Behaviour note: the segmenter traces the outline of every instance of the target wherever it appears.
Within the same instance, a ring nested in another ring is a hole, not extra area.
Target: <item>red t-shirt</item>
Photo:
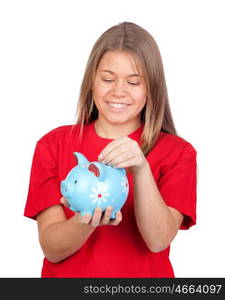
[[[151,252],[147,247],[137,227],[134,212],[133,185],[133,174],[128,172],[127,175],[130,188],[128,198],[121,210],[123,217],[122,222],[117,226],[98,226],[82,247],[71,256],[58,263],[51,263],[44,257],[42,272],[42,277],[171,277],[175,277],[169,257],[170,247],[158,253]],[[98,155],[111,140],[98,136],[95,130],[94,122],[84,126],[83,139],[79,139],[79,131],[80,125],[66,125],[52,130],[38,140],[34,153],[30,176],[30,181],[24,215],[33,219],[43,210],[53,205],[60,204],[60,182],[75,165],[75,158],[72,152],[81,152],[90,161],[97,161]],[[180,229],[187,229],[196,223],[196,151],[190,143],[179,137],[161,132],[156,144],[147,156],[153,175],[159,190],[166,204],[177,209],[184,215],[184,220]],[[140,137],[143,129],[143,125],[129,135],[129,137],[139,142]],[[64,206],[65,214],[69,218],[75,214]]]

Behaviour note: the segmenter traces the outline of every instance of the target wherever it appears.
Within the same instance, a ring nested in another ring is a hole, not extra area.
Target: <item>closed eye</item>
[[[131,82],[127,82],[131,85],[139,85],[141,83]]]
[[[105,79],[101,79],[105,82],[106,82],[110,83],[114,81],[115,80]]]
[[[112,79],[102,79],[103,81],[107,83],[111,83],[115,81]],[[131,85],[136,86],[140,84],[139,82],[126,82]]]

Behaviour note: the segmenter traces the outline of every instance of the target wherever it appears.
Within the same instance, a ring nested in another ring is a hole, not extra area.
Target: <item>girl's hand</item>
[[[110,219],[110,218],[112,211],[112,207],[107,207],[105,211],[103,213],[100,207],[97,207],[94,212],[93,217],[90,216],[92,215],[87,214],[83,216],[80,216],[80,219],[81,223],[88,224],[94,227],[106,225],[118,225],[122,220],[122,215],[121,211],[118,211],[115,219]]]
[[[100,207],[97,207],[94,212],[93,216],[92,216],[89,214],[87,214],[83,216],[80,215],[80,213],[75,213],[80,216],[79,217],[80,222],[84,224],[88,224],[93,227],[101,226],[106,225],[113,225],[115,226],[119,224],[122,220],[122,215],[121,211],[118,211],[115,219],[110,219],[110,218],[112,211],[112,207],[107,207],[105,211],[103,213]],[[69,207],[69,206],[65,198],[63,196],[60,200],[61,203],[67,207]]]
[[[126,136],[127,137],[120,138],[113,141],[108,144],[101,152],[98,157],[98,160],[103,163],[110,165],[117,168],[125,168],[130,167],[131,171],[133,172],[137,172],[142,169],[146,166],[148,165],[148,163],[138,143],[134,140]]]

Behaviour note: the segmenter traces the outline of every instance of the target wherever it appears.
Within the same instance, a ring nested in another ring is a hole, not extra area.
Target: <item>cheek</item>
[[[93,86],[93,96],[97,101],[97,97],[98,98],[102,97],[108,93],[110,89],[108,89],[110,88],[106,86],[97,81],[96,81],[94,85]]]
[[[145,104],[146,100],[147,94],[145,90],[141,89],[139,91],[139,89],[137,90],[132,92],[132,96],[134,100],[135,99],[136,102],[140,104],[140,106],[143,106]]]

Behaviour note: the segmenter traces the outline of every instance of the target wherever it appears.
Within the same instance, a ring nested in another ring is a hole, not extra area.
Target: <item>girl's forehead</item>
[[[132,74],[140,74],[141,70],[140,63],[139,65],[137,59],[134,58],[132,54],[126,51],[122,50],[115,50],[113,51],[108,51],[104,54],[99,63],[98,67],[98,71],[101,72],[107,72],[111,73],[122,72]]]

